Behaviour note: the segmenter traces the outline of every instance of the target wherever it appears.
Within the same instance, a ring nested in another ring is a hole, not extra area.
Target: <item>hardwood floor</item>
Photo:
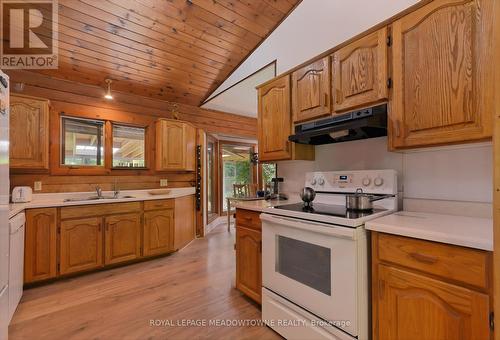
[[[225,225],[221,225],[208,234],[206,238],[193,241],[188,247],[170,256],[146,262],[92,274],[26,290],[9,328],[9,339],[216,339],[280,339],[279,335],[266,327],[249,325],[236,327],[208,325],[211,320],[251,320],[260,321],[260,308],[234,289],[235,272],[234,231],[230,234],[226,231]],[[178,322],[206,322],[208,326],[196,326],[184,327]],[[155,321],[165,323],[161,326],[150,326]]]

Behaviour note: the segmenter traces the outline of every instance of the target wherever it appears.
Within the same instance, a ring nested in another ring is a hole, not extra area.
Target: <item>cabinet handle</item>
[[[102,227],[102,222],[99,222],[98,225],[98,232],[100,232]]]
[[[324,106],[328,106],[328,93],[325,93],[324,96]]]
[[[436,257],[431,256],[413,252],[409,254],[410,256],[411,257],[417,261],[428,264],[434,264],[439,261],[438,260]]]

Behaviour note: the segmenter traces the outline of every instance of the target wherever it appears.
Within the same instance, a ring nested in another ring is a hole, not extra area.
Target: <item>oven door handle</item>
[[[331,236],[348,239],[355,240],[357,239],[356,234],[357,236],[356,228],[334,225],[325,224],[311,221],[304,221],[291,218],[282,217],[278,217],[274,215],[264,213],[260,215],[261,221],[279,225],[279,226],[288,227],[299,229],[311,232],[319,233]],[[263,223],[263,227],[266,225]]]

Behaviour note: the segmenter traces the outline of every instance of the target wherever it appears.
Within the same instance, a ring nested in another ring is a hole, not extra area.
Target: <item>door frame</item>
[[[207,184],[207,193],[205,201],[205,206],[207,210],[207,224],[209,224],[215,220],[220,214],[220,186],[219,151],[219,140],[213,136],[207,133],[206,136],[206,146],[205,150],[206,154],[206,162]],[[214,194],[215,212],[211,217],[208,208],[208,191],[210,190],[208,184],[208,144],[213,142],[214,146],[214,169],[213,173],[215,178],[214,181]]]
[[[219,140],[219,155],[218,157],[219,169],[219,216],[227,216],[227,212],[223,211],[224,204],[223,199],[224,201],[223,186],[223,160],[222,153],[223,145],[248,146],[252,148],[252,152],[257,153],[257,143],[238,142],[229,140]],[[252,168],[252,178],[254,183],[259,183],[259,175],[258,166],[253,165]]]

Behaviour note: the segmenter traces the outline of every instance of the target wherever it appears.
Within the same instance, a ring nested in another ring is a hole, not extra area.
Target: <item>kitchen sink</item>
[[[110,196],[105,196],[97,197],[99,196],[94,196],[79,198],[68,198],[63,201],[66,202],[84,202],[88,201],[107,200],[122,199],[126,199],[135,198],[134,196],[126,195],[122,196],[117,196],[119,197]]]

